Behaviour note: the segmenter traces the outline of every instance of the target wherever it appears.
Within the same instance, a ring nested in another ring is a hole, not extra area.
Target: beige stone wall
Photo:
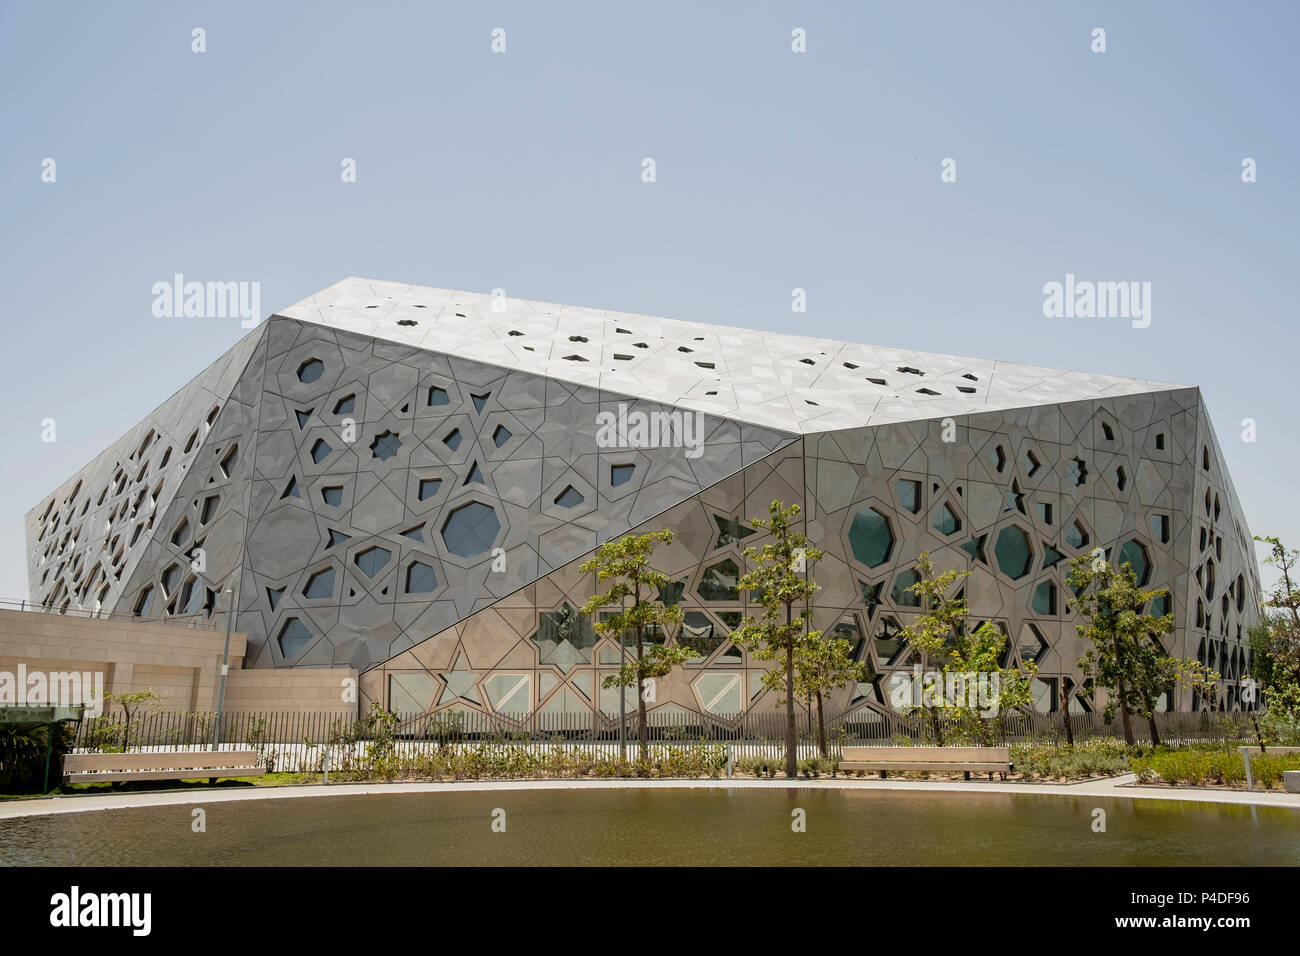
[[[109,620],[25,611],[0,610],[0,671],[15,675],[22,664],[28,673],[70,671],[103,673],[103,693],[119,695],[151,688],[163,696],[163,711],[215,711],[225,631],[136,621]],[[358,705],[343,700],[344,680],[356,681],[358,674],[352,669],[241,670],[247,640],[237,632],[230,637],[230,668],[227,682],[225,708],[228,712],[286,713],[304,711],[354,716]]]
[[[283,669],[259,668],[246,670],[232,670],[227,680],[225,710],[232,713],[246,712],[273,713],[300,712],[327,713],[351,717],[357,715],[358,673],[350,668],[318,669]]]

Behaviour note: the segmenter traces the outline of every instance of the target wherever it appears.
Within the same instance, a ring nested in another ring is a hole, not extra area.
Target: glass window
[[[703,601],[739,601],[738,582],[740,575],[738,567],[733,560],[727,559],[707,567],[702,576],[697,592]]]
[[[422,562],[414,561],[408,566],[406,576],[406,593],[428,593],[435,590],[438,582],[434,568]]]
[[[962,523],[960,519],[946,502],[936,515],[933,523],[936,530],[945,535],[952,535],[962,530]]]
[[[1050,581],[1043,581],[1036,588],[1033,596],[1032,607],[1035,613],[1045,616],[1054,616],[1057,612],[1057,590],[1055,584]]]
[[[631,464],[617,464],[611,465],[610,474],[610,482],[612,487],[617,487],[630,481],[633,475],[636,466]]]
[[[441,479],[433,478],[427,479],[420,479],[418,490],[418,500],[423,501],[433,497],[439,489],[441,484]]]
[[[909,512],[914,514],[920,511],[921,505],[921,483],[915,480],[903,479],[896,482],[896,490],[899,501],[902,507]]]
[[[1016,525],[1008,525],[1002,529],[995,544],[995,554],[1000,570],[1009,577],[1016,579],[1023,577],[1029,572],[1033,555],[1028,535]]]
[[[500,425],[494,429],[493,438],[494,443],[498,448],[503,446],[511,439],[512,433],[504,426]]]
[[[876,567],[887,561],[892,551],[894,540],[888,519],[873,507],[856,513],[849,529],[850,544],[855,558],[868,567]]]
[[[1131,539],[1122,546],[1119,557],[1119,563],[1121,567],[1126,563],[1130,565],[1137,579],[1138,586],[1145,586],[1150,576],[1150,563],[1145,546],[1135,539]]]
[[[500,523],[495,511],[489,506],[476,501],[458,508],[449,515],[444,524],[441,533],[444,543],[450,552],[461,557],[474,557],[487,551],[491,548],[500,530]]]
[[[338,400],[333,409],[333,414],[348,414],[353,412],[355,408],[355,394],[350,394]]]
[[[893,589],[891,593],[891,597],[895,605],[909,607],[920,607],[920,596],[909,589],[918,582],[919,578],[914,569],[907,569],[897,574]]]
[[[338,507],[342,501],[343,490],[343,486],[330,486],[322,489],[322,495],[324,502],[328,505]]]
[[[220,501],[220,495],[214,495],[206,498],[202,509],[200,521],[204,524],[210,522],[216,511]]]
[[[323,571],[315,573],[309,579],[303,591],[304,596],[311,599],[326,598],[332,596],[334,583],[335,571],[332,567]]]
[[[318,439],[314,444],[311,451],[311,455],[313,462],[318,464],[333,451],[332,447],[322,439]]]
[[[575,507],[585,501],[584,496],[571,486],[568,486],[554,499],[556,504],[566,508],[570,508]]]
[[[168,596],[172,594],[180,575],[179,565],[171,564],[163,573],[161,577],[161,583],[164,594]]]
[[[400,435],[387,430],[375,438],[370,447],[373,457],[382,460],[387,460],[397,453],[401,446]]]
[[[318,380],[324,372],[324,365],[320,360],[312,358],[306,361],[301,364],[298,369],[297,376],[301,382],[310,384]]]
[[[298,618],[289,618],[283,626],[279,634],[278,639],[282,654],[286,658],[292,657],[304,648],[312,640],[312,634]]]
[[[436,386],[431,386],[428,390],[427,401],[427,405],[431,407],[436,406],[440,406],[449,404],[449,398],[446,389]]]
[[[739,543],[745,538],[755,533],[754,529],[749,527],[739,519],[714,515],[714,520],[718,529],[718,534],[714,548],[718,549]]]
[[[383,547],[373,546],[355,555],[355,563],[367,576],[372,578],[384,568],[391,558],[391,552]]]

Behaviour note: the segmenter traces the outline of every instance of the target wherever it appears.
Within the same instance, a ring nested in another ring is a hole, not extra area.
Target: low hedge
[[[1138,780],[1144,782],[1160,782],[1176,785],[1244,787],[1246,782],[1245,766],[1241,753],[1235,750],[1163,749],[1131,758],[1130,765]],[[1300,754],[1263,754],[1251,754],[1251,770],[1255,786],[1264,789],[1280,789],[1283,784],[1283,771],[1300,769]]]

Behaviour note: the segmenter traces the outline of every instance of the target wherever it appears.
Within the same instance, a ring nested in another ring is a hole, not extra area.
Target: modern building
[[[1227,706],[1234,709],[1260,589],[1251,538],[1198,388],[818,339],[351,278],[272,316],[27,515],[30,596],[41,606],[224,626],[227,584],[238,582],[236,629],[247,635],[244,668],[355,668],[363,697],[404,713],[459,708],[516,718],[532,713],[588,715],[595,725],[619,713],[619,692],[599,685],[621,660],[617,640],[601,639],[577,610],[593,592],[593,578],[577,569],[599,543],[633,532],[673,529],[655,564],[674,581],[661,596],[686,612],[677,639],[697,652],[659,691],[653,711],[665,720],[705,714],[721,720],[776,704],[759,683],[764,667],[728,639],[751,605],[736,584],[746,565],[742,549],[759,541],[748,524],[775,499],[801,505],[800,525],[825,556],[815,567],[814,625],[849,636],[876,679],[839,692],[830,712],[874,715],[889,707],[883,681],[913,663],[899,630],[917,611],[909,587],[918,554],[973,571],[964,586],[974,621],[991,620],[1009,636],[1009,659],[1038,661],[1037,708],[1055,710],[1062,677],[1079,687],[1077,619],[1067,612],[1063,576],[1069,557],[1101,547],[1113,563],[1129,562],[1147,586],[1167,586],[1177,626],[1168,651],[1207,662],[1224,674]],[[1200,704],[1182,692],[1165,705],[1187,710]]]

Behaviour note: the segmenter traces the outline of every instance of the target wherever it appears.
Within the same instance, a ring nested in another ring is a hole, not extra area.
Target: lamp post
[[[225,641],[219,683],[219,693],[217,705],[217,711],[212,740],[211,750],[217,750],[223,715],[225,685],[228,668],[229,648],[234,619],[237,609],[237,590],[239,569],[235,569],[235,586],[227,585],[225,593],[232,595],[228,608]]]

